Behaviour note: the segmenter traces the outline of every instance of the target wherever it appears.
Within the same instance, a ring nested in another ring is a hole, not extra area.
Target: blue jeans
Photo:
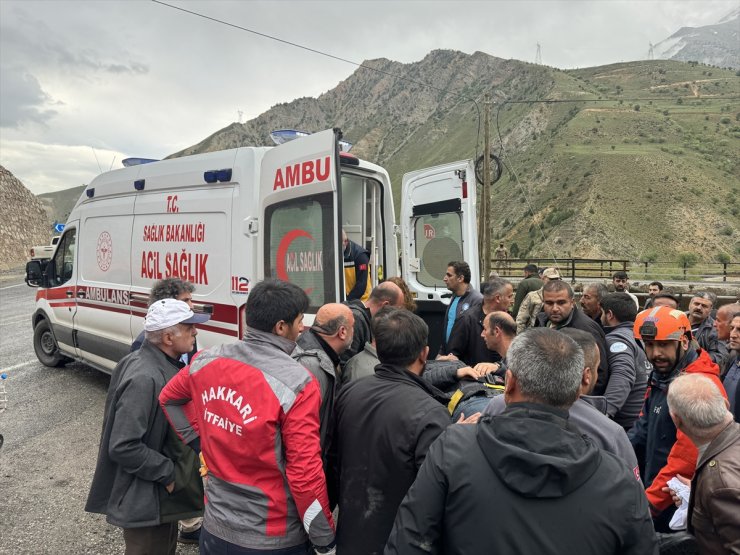
[[[461,414],[464,414],[466,418],[478,412],[484,413],[483,412],[491,400],[491,397],[483,395],[475,395],[459,403],[455,409],[452,416],[453,422],[457,422]]]
[[[200,537],[199,550],[201,555],[310,555],[311,551],[308,543],[286,548],[267,550],[259,550],[243,547],[226,541],[208,532],[206,528],[202,526]]]

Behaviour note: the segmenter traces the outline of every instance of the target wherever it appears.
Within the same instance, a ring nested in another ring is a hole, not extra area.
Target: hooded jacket
[[[679,474],[690,479],[694,474],[698,455],[698,450],[689,438],[676,428],[670,416],[667,401],[667,393],[670,383],[683,372],[703,374],[713,380],[726,398],[726,394],[719,379],[719,369],[704,350],[690,347],[670,374],[662,374],[654,370],[650,376],[642,410],[638,419],[628,435],[637,455],[648,499],[655,515],[674,505],[670,493],[662,491],[668,480]]]
[[[657,553],[647,502],[641,487],[625,464],[609,453],[600,450],[567,421],[567,411],[530,403],[513,403],[499,416],[482,418],[477,425],[453,425],[433,444],[416,480],[400,507],[385,551],[386,555],[415,554],[476,555],[494,553],[606,555],[615,553],[641,555]]]

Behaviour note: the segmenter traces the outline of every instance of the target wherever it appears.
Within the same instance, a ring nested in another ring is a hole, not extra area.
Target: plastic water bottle
[[[7,374],[3,372],[0,376],[0,414],[6,409],[7,405],[7,395],[5,385],[5,381],[7,378]]]

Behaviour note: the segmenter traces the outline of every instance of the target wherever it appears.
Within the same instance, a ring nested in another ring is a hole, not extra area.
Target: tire
[[[62,365],[66,360],[64,356],[59,352],[57,344],[51,329],[49,323],[46,319],[42,319],[34,329],[33,343],[36,355],[40,362],[46,366],[51,367],[57,367]]]

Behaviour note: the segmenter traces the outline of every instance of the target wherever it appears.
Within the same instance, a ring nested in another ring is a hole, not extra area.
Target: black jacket
[[[124,357],[113,371],[106,400],[102,433],[97,463],[85,511],[106,514],[108,523],[125,528],[145,527],[202,515],[202,484],[198,474],[197,456],[191,449],[180,444],[159,405],[158,397],[163,387],[177,372],[181,364],[166,356],[160,349],[145,341],[139,350]],[[166,493],[165,486],[175,481],[175,490],[171,496]],[[190,504],[197,498],[197,505]]]
[[[371,327],[371,314],[362,301],[358,300],[353,300],[345,303],[350,309],[354,317],[354,330],[352,344],[345,352],[340,355],[340,363],[342,367],[354,356],[363,350],[366,343],[371,343],[373,338]]]
[[[447,346],[448,353],[453,354],[468,365],[473,366],[481,362],[497,362],[502,359],[497,352],[488,350],[482,337],[484,313],[481,305],[477,305],[474,309],[466,310],[454,325]]]
[[[415,482],[400,507],[385,551],[385,555],[410,554],[480,555],[487,554],[563,554],[592,555],[623,554],[646,555],[657,553],[652,523],[643,490],[629,468],[612,454],[600,450],[567,421],[567,412],[529,403],[516,403],[508,406],[504,413],[495,417],[485,417],[476,425],[451,426],[432,446]]]
[[[466,292],[460,297],[455,309],[455,322],[467,311],[481,304],[483,298],[481,294],[471,286],[469,284]],[[452,303],[455,297],[453,296],[449,305],[447,305],[441,327],[440,348],[438,354],[445,355],[449,353],[447,343],[446,333],[449,314]]]
[[[333,479],[339,482],[339,503],[341,513],[336,534],[338,552],[344,555],[369,555],[381,553],[389,535],[398,506],[415,478],[430,445],[452,421],[445,407],[446,400],[437,389],[404,368],[381,364],[376,367],[374,375],[351,382],[341,389],[336,400],[336,426],[332,451],[335,458]]]
[[[609,370],[604,329],[575,305],[574,306],[571,314],[565,322],[557,326],[556,329],[568,327],[588,332],[593,336],[597,344],[600,355],[600,361],[596,386],[594,388],[592,395],[603,396],[606,390],[609,380]],[[549,324],[549,319],[544,310],[538,314],[537,319],[536,326],[541,327],[547,327]]]

